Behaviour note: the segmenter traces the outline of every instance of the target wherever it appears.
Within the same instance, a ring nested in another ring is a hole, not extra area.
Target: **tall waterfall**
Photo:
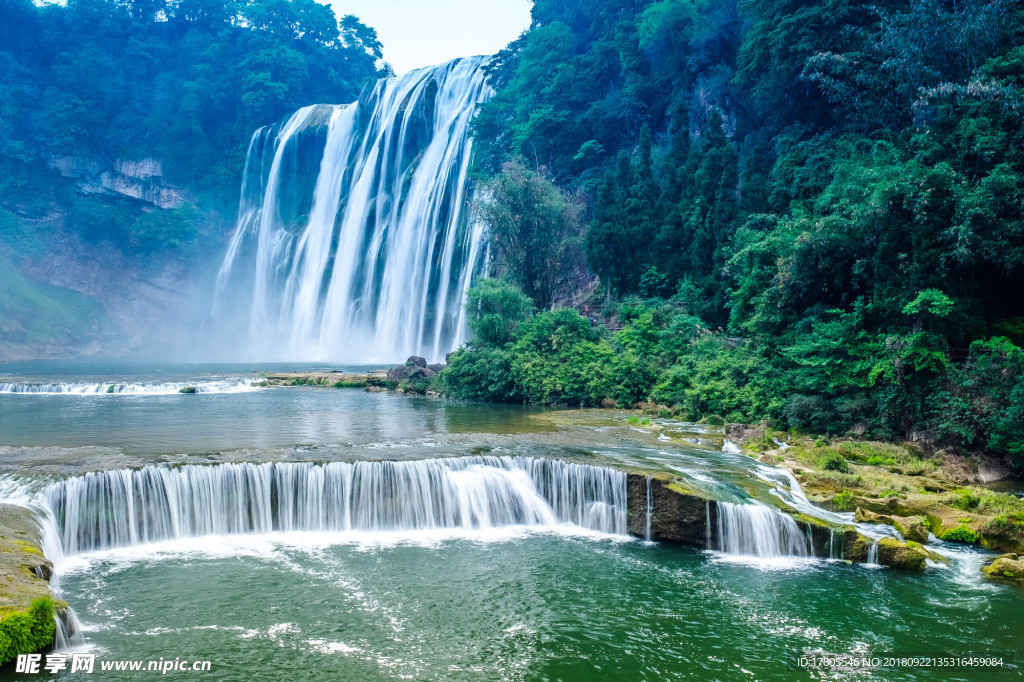
[[[477,106],[492,96],[483,71],[488,57],[466,58],[377,82],[350,105],[309,105],[274,125],[255,132],[246,160],[237,226],[219,272],[210,319],[215,337],[245,355],[260,359],[341,361],[355,363],[400,360],[414,354],[436,359],[460,344],[465,326],[463,300],[473,274],[482,267],[481,231],[467,210],[471,192],[468,171],[472,150],[469,124]]]
[[[173,468],[158,466],[93,473],[52,484],[43,491],[65,554],[214,534],[250,534],[277,531],[403,531],[448,528],[476,529],[518,525],[548,527],[569,524],[613,534],[626,534],[626,474],[606,468],[536,458],[483,456],[399,462],[227,464]]]

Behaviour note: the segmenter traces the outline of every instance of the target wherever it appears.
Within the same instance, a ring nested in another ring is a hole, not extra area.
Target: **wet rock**
[[[34,513],[27,508],[6,504],[0,504],[0,577],[4,586],[0,593],[0,612],[6,617],[16,613],[31,619],[31,605],[38,599],[47,597],[53,600],[54,608],[58,613],[69,606],[66,602],[54,598],[49,583],[54,565],[43,555],[41,534]],[[5,642],[3,653],[12,658],[17,653],[32,653],[32,646],[24,642]],[[9,658],[2,658],[0,664],[5,663]]]
[[[765,435],[764,428],[758,427],[754,427],[742,424],[731,423],[725,425],[725,433],[728,438],[737,444],[742,446],[746,441],[763,439]]]
[[[717,547],[717,507],[716,503],[685,487],[679,482],[668,478],[650,477],[651,540],[685,545],[700,548]],[[647,490],[648,476],[631,472],[627,477],[628,530],[631,535],[644,538],[646,530],[648,501]]]
[[[929,558],[932,558],[932,554],[916,543],[902,543],[892,538],[884,538],[879,542],[878,551],[878,564],[899,570],[916,571],[923,571]]]
[[[189,387],[184,387],[180,389],[179,393],[184,394],[197,394],[198,392],[197,387],[187,386]]]
[[[387,389],[380,386],[372,385],[365,388],[365,392],[375,393],[380,392],[386,392]]]
[[[896,527],[906,540],[921,543],[927,543],[930,533],[925,518],[921,516],[913,516],[911,517],[893,517],[896,522]]]
[[[445,358],[445,365],[449,365],[451,363],[451,359],[454,354],[454,350],[453,352],[450,352],[446,353]]]
[[[988,578],[1000,581],[1012,582],[1020,585],[1024,585],[1024,556],[1014,553],[1010,553],[998,557],[988,564],[981,568],[982,573]]]
[[[411,356],[407,359],[406,364],[408,366],[426,368],[428,365],[426,359],[418,356]]]
[[[428,369],[434,372],[435,374],[440,372],[445,369],[445,365],[440,363],[436,363],[428,365]]]

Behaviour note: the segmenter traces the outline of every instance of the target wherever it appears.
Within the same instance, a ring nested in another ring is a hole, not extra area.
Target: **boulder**
[[[445,365],[449,365],[451,363],[451,359],[454,354],[454,350],[453,352],[450,352],[446,353],[445,358]]]
[[[389,369],[387,372],[387,382],[392,388],[396,387],[406,379],[413,370],[411,366],[407,365],[402,365]]]
[[[1014,553],[1000,555],[990,563],[981,568],[982,573],[988,578],[995,580],[1011,582],[1024,586],[1024,556]]]
[[[686,488],[678,481],[663,476],[651,476],[650,481],[650,540],[700,548],[717,547],[717,506],[714,501]],[[648,476],[631,472],[627,478],[628,531],[633,536],[643,538],[646,532],[648,505]]]
[[[418,356],[412,356],[407,359],[405,365],[412,367],[417,367],[426,368],[428,365],[426,359]]]
[[[902,516],[881,514],[858,506],[855,513],[855,521],[862,523],[869,523],[890,525],[897,529],[905,539],[919,543],[924,543],[928,541],[930,532],[924,516]]]
[[[878,564],[899,570],[918,571],[923,571],[926,566],[926,561],[930,558],[934,559],[933,553],[925,549],[917,543],[902,543],[892,538],[884,538],[879,542],[878,553]]]
[[[427,368],[435,373],[435,374],[440,372],[445,369],[445,365],[440,363],[435,363],[434,364],[430,364]]]
[[[731,423],[725,425],[725,433],[728,438],[737,444],[741,446],[749,440],[754,440],[763,439],[765,435],[764,428],[758,427],[754,427],[742,424]]]
[[[930,532],[925,518],[921,516],[911,516],[909,517],[893,517],[897,530],[902,534],[905,540],[921,543],[926,543],[929,538]]]

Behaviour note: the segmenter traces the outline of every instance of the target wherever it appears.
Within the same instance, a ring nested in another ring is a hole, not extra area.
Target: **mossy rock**
[[[189,387],[184,387],[179,390],[179,393],[184,394],[198,394],[198,390],[197,387],[187,386]]]
[[[1010,553],[998,557],[988,564],[981,568],[982,573],[988,578],[1000,581],[1012,582],[1024,586],[1024,557],[1015,553]]]
[[[916,543],[912,546],[907,543],[902,543],[892,538],[884,538],[879,542],[878,553],[878,564],[898,570],[915,571],[923,571],[927,564],[927,559],[932,558],[930,552]]]

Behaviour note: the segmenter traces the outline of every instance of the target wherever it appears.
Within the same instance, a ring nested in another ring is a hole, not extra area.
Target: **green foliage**
[[[828,452],[820,456],[817,463],[824,471],[833,471],[841,473],[850,473],[850,468],[847,460],[837,453],[833,452]]]
[[[496,173],[508,159],[523,157],[590,204],[587,261],[606,292],[621,299],[622,330],[609,341],[610,349],[587,356],[591,398],[612,394],[633,371],[647,370],[622,399],[644,394],[693,418],[720,415],[732,421],[762,421],[806,431],[898,439],[915,430],[933,429],[944,443],[987,449],[1024,461],[1024,380],[1016,362],[1024,336],[1024,299],[1018,293],[1024,274],[1024,145],[1021,29],[1024,9],[1012,3],[903,1],[874,6],[843,0],[815,4],[784,2],[695,3],[684,0],[566,2],[536,0],[531,30],[501,53],[490,71],[497,94],[477,118],[480,170]],[[929,466],[882,454],[876,463],[909,471]],[[983,346],[997,334],[1009,347]]]
[[[0,665],[16,659],[18,655],[41,651],[53,643],[56,627],[53,600],[48,597],[41,597],[32,602],[27,613],[16,612],[6,615],[0,622]]]
[[[965,524],[961,525],[943,532],[939,539],[944,541],[968,544],[976,544],[979,540],[979,534],[971,529]]]
[[[843,491],[831,498],[831,504],[833,509],[840,512],[853,511],[856,507],[856,503],[851,493],[847,491]]]
[[[952,499],[948,501],[948,505],[954,508],[966,511],[977,509],[980,502],[980,497],[972,491],[964,489],[954,491]]]
[[[23,275],[7,260],[0,255],[0,343],[33,344],[55,341],[62,344],[72,344],[90,337],[104,324],[105,316],[101,305],[94,299],[69,289],[32,281]]]
[[[466,303],[468,324],[473,336],[473,342],[478,345],[502,347],[516,336],[520,323],[525,320],[532,307],[532,301],[516,288],[498,280],[485,278],[481,280],[468,291]]]
[[[487,226],[496,249],[499,266],[541,310],[549,307],[581,265],[579,204],[540,173],[529,170],[519,162],[508,162],[501,171],[482,191],[488,198],[479,207],[480,217]]]

